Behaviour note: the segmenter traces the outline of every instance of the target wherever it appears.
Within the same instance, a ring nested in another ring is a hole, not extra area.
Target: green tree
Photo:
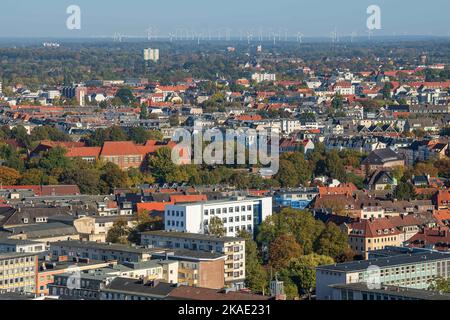
[[[129,105],[135,101],[135,98],[132,92],[129,88],[122,88],[118,90],[115,96],[117,98],[119,98],[124,105]]]
[[[216,216],[213,216],[209,221],[207,228],[207,233],[218,237],[222,237],[226,235],[226,232],[222,219]]]
[[[393,87],[393,86],[390,82],[386,82],[382,90],[381,91],[384,100],[389,100],[391,97],[391,90]]]
[[[148,231],[159,230],[164,230],[164,224],[162,218],[158,216],[151,216],[146,210],[136,213],[136,224],[133,229],[132,229],[128,238],[132,243],[140,244],[140,233]]]
[[[131,230],[129,226],[128,228],[128,223],[127,221],[123,219],[118,219],[108,231],[106,239],[107,242],[121,244],[127,244],[129,243],[128,238],[130,236]]]
[[[128,131],[128,138],[132,140],[136,143],[139,144],[144,144],[148,139],[149,141],[149,135],[147,131],[144,128],[140,127],[130,127]]]
[[[327,170],[327,174],[332,178],[336,179],[342,182],[346,182],[347,174],[346,176],[346,171],[341,158],[340,158],[338,153],[334,150],[331,150],[333,151],[327,152],[327,156],[325,162]]]
[[[348,240],[348,235],[340,229],[334,223],[330,222],[326,226],[322,232],[317,239],[315,245],[315,252],[319,254],[329,256],[336,260],[341,260],[345,258],[348,251],[350,251]]]
[[[75,185],[79,186],[81,193],[86,194],[97,194],[101,191],[99,190],[100,176],[100,172],[92,165],[81,159],[75,159],[73,165],[69,167],[64,169],[60,176],[60,183],[65,184]]]
[[[115,188],[122,188],[127,187],[127,174],[123,171],[115,164],[108,162],[101,168],[100,173],[100,180],[99,187],[100,185],[100,190],[106,193],[112,193]]]
[[[395,189],[393,196],[395,199],[402,200],[412,200],[416,198],[416,193],[413,185],[407,182],[399,182],[399,183]]]
[[[280,183],[282,187],[298,187],[300,184],[300,179],[298,175],[298,173],[295,167],[291,162],[287,160],[281,159],[279,165],[279,170],[277,174],[276,174],[274,178]]]
[[[157,150],[154,155],[149,158],[147,168],[148,172],[154,176],[157,181],[162,183],[167,182],[169,177],[174,177],[174,175],[177,171],[177,167],[174,163],[171,158],[172,152],[170,148],[165,147]]]
[[[315,219],[309,211],[297,210],[290,208],[285,208],[280,213],[270,216],[260,225],[257,237],[257,241],[265,245],[272,243],[278,236],[285,234],[292,234],[303,249],[304,254],[312,253],[314,249],[314,243],[321,233],[325,226],[321,221]]]
[[[325,255],[319,255],[314,253],[309,255],[304,255],[294,259],[291,259],[288,265],[280,271],[281,278],[282,280],[294,283],[297,287],[297,292],[302,292],[300,293],[306,294],[310,297],[316,285],[316,267],[322,265],[326,265],[333,264],[334,260],[330,257]]]
[[[148,119],[148,108],[146,104],[142,104],[140,108],[140,118],[141,120],[145,120]]]
[[[245,255],[246,280],[245,282],[247,287],[256,293],[266,292],[268,288],[268,276],[266,271],[262,265],[262,262],[258,250],[256,242],[253,239],[251,234],[246,231],[241,229],[236,236],[245,239]]]
[[[22,175],[20,180],[20,184],[23,185],[40,185],[43,183],[44,177],[44,173],[41,169],[35,168],[31,168],[33,169],[26,170]]]
[[[429,285],[428,290],[432,291],[436,291],[444,293],[450,293],[450,279],[446,279],[442,277],[436,277],[431,281]]]

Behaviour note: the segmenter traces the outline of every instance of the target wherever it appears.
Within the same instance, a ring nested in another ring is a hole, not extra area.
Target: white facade
[[[41,253],[45,251],[47,247],[45,242],[41,242],[25,240],[5,239],[0,240],[0,253],[11,253],[15,252],[20,253]]]
[[[265,73],[255,73],[253,74],[252,75],[252,80],[253,80],[258,83],[260,82],[267,81],[276,81],[276,76],[275,74]]]
[[[222,219],[227,236],[235,236],[238,231],[244,229],[253,234],[255,224],[258,225],[272,214],[272,197],[265,197],[263,198],[239,198],[231,200],[221,200],[190,204],[166,205],[165,210],[165,231],[173,231],[195,233],[203,234],[208,232],[208,226],[209,222],[212,217],[218,217]]]
[[[148,49],[144,49],[144,59],[145,61],[149,61],[158,62],[159,60],[159,49],[155,49],[149,48]]]
[[[282,119],[281,122],[282,127],[282,131],[288,134],[290,134],[293,132],[301,130],[301,123],[299,120],[287,119]]]

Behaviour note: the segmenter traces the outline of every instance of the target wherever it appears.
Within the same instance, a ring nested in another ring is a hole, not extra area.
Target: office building
[[[240,230],[245,230],[250,233],[254,233],[254,228],[263,222],[268,216],[272,215],[272,197],[253,198],[237,197],[230,199],[220,200],[183,204],[167,205],[165,208],[165,231],[172,231],[204,234],[209,232],[208,228],[209,222],[213,217],[221,218],[226,232],[226,236],[235,237]]]
[[[316,267],[316,296],[318,300],[328,300],[332,299],[332,290],[331,285],[367,282],[372,283],[376,286],[389,285],[419,289],[427,289],[431,281],[437,277],[448,278],[450,275],[450,254],[434,252],[419,254],[406,254],[369,260],[348,262],[337,264]]]

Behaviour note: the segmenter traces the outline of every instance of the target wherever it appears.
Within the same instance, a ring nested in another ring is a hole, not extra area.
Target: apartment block
[[[168,205],[165,208],[165,231],[172,231],[204,234],[208,232],[208,225],[212,217],[219,217],[222,221],[226,232],[226,236],[234,237],[241,230],[245,230],[253,234],[255,227],[262,223],[268,216],[272,215],[272,197],[253,198],[237,197],[233,199],[184,204]]]
[[[34,293],[36,280],[38,258],[35,253],[0,253],[0,292]]]
[[[141,244],[146,246],[175,249],[186,249],[196,251],[213,252],[226,255],[224,267],[224,274],[225,284],[231,286],[239,288],[244,287],[245,275],[245,239],[232,237],[218,237],[211,235],[177,232],[157,231],[141,232]]]

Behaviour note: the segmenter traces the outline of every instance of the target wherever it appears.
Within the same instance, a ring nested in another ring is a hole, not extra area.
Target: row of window
[[[24,258],[20,258],[3,260],[0,261],[0,266],[5,266],[17,264],[22,263],[34,262],[34,257],[28,257]]]
[[[182,221],[167,220],[167,226],[180,227],[184,227],[184,222]]]
[[[180,217],[184,217],[184,212],[182,211],[168,210],[167,212],[167,216],[173,216]]]
[[[250,205],[246,205],[248,206],[238,206],[226,208],[206,209],[204,211],[204,215],[209,215],[209,214],[213,215],[215,214],[219,214],[223,213],[224,214],[228,213],[239,212],[252,211],[252,206]]]
[[[11,285],[26,282],[33,282],[34,280],[34,278],[30,276],[28,277],[19,277],[11,279],[0,280],[0,286],[7,285]]]

